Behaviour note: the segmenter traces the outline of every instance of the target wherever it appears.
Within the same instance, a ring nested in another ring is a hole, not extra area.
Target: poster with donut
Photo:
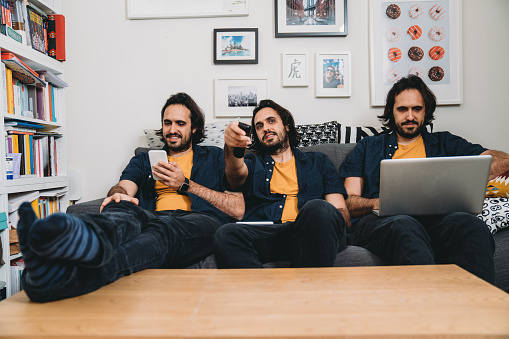
[[[458,78],[461,71],[461,63],[460,52],[461,42],[455,39],[460,39],[461,18],[459,16],[460,1],[455,0],[388,1],[384,0],[372,0],[371,8],[373,19],[371,23],[372,71],[377,73],[372,76],[372,81],[376,81],[376,85],[386,93],[399,79],[410,74],[418,75],[434,91],[438,88],[444,88],[439,91],[444,102],[448,102],[448,93],[456,95],[461,88]],[[380,95],[375,101],[380,102]],[[461,100],[461,92],[457,97]]]
[[[446,85],[450,84],[450,72],[449,33],[449,0],[441,0],[442,1],[422,2],[411,1],[407,2],[382,2],[381,11],[382,20],[383,48],[388,54],[383,63],[385,74],[384,84],[388,85],[397,82],[401,77],[411,74],[421,77],[427,84]]]

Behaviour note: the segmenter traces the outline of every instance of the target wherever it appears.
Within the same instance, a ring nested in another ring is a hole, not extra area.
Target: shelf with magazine
[[[0,264],[0,298],[7,297],[19,291],[19,277],[23,267],[22,258],[16,238],[17,208],[24,201],[31,203],[37,214],[43,217],[58,211],[64,211],[69,203],[68,195],[69,185],[67,162],[65,94],[64,63],[36,49],[27,41],[21,43],[9,36],[0,33],[0,49],[2,61],[0,65],[0,131],[3,135],[0,139],[0,236],[1,252],[4,265]],[[28,4],[49,15],[60,12],[60,0],[23,0]]]

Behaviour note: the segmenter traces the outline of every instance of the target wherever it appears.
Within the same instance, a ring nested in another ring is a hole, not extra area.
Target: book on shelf
[[[45,81],[50,83],[59,88],[69,87],[68,86],[66,82],[50,71],[46,70],[39,70],[35,71],[41,76],[43,73]]]
[[[51,189],[40,191],[40,197],[53,198],[58,198],[64,195],[68,192],[68,188],[66,187],[63,187],[59,188]]]
[[[8,114],[14,114],[14,93],[12,77],[12,72],[10,69],[6,69],[6,88],[7,102]]]
[[[22,289],[21,280],[21,276],[23,272],[24,266],[25,268],[24,262],[22,258],[17,258],[19,259],[11,260],[10,265],[10,271],[11,269],[10,275],[11,279],[10,290],[12,296],[16,293],[20,292]]]
[[[27,38],[25,27],[24,11],[23,7],[24,3],[23,0],[10,0],[11,14],[12,27],[21,37],[22,43],[26,44]]]
[[[46,83],[39,78],[39,74],[37,73],[31,68],[18,58],[12,53],[8,52],[2,52],[1,55],[2,62],[6,65],[6,67],[12,70],[12,76],[17,79],[23,83],[40,87],[45,87]]]
[[[48,36],[48,52],[49,56],[57,60],[62,61],[66,61],[65,52],[65,17],[61,14],[49,14],[47,24]]]
[[[27,122],[15,120],[8,120],[4,122],[4,126],[15,127],[13,126],[19,127],[35,129],[44,129],[44,126],[42,125],[30,122]]]
[[[30,2],[27,5],[27,13],[29,29],[32,48],[42,53],[47,54],[47,40],[46,36],[47,34],[47,30],[44,22],[47,18],[46,14],[40,10]]]
[[[9,194],[8,199],[8,213],[12,213],[17,211],[20,205],[24,202],[28,202],[32,203],[33,201],[38,199],[40,196],[40,192],[38,191],[29,191],[31,192],[27,192],[19,193]]]
[[[3,117],[4,116],[9,113],[8,112],[7,91],[7,79],[6,68],[4,63],[0,63],[0,73],[1,77],[0,82],[0,113]]]

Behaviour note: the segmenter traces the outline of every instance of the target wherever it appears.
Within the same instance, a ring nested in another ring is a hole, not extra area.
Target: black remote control
[[[245,148],[238,147],[234,147],[233,153],[236,158],[243,158],[245,154]],[[246,136],[250,136],[251,134],[251,126],[242,122],[239,122],[239,127],[246,132]]]

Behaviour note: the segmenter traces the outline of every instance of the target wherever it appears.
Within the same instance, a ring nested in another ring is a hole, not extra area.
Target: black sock
[[[31,286],[35,287],[50,286],[55,283],[68,272],[72,270],[71,266],[55,260],[40,257],[33,251],[31,249],[28,242],[30,233],[37,218],[30,204],[28,203],[24,203],[18,208],[19,220],[17,226],[17,231],[19,239],[20,248],[25,265],[25,270],[26,282]]]
[[[83,264],[93,264],[99,260],[102,252],[99,239],[93,230],[85,224],[82,220],[75,216],[62,213],[56,213],[47,218],[36,221],[30,236],[30,242],[32,250],[42,257],[54,259],[63,259]]]

